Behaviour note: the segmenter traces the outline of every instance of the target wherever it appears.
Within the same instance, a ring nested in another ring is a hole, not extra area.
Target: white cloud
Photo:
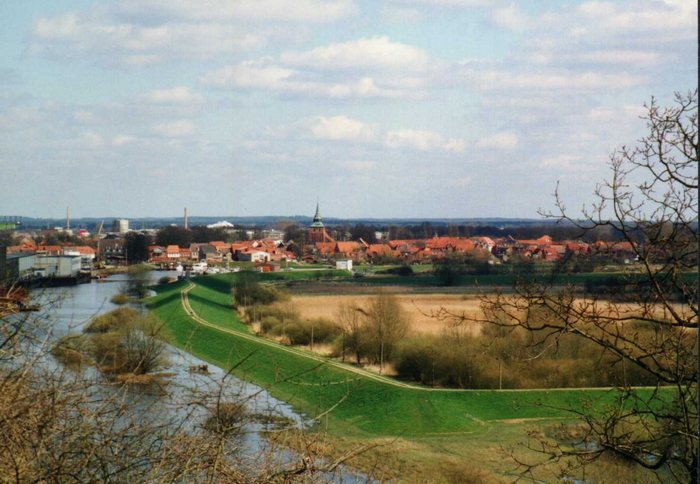
[[[453,7],[485,7],[492,6],[498,3],[500,0],[398,0],[404,3],[430,6]]]
[[[82,132],[76,141],[79,146],[92,149],[93,148],[98,148],[104,145],[104,138],[101,134],[89,131],[85,131],[87,132]]]
[[[376,126],[341,115],[339,116],[327,117],[319,116],[311,120],[309,124],[309,129],[315,138],[327,140],[364,141],[370,141],[376,138]]]
[[[192,93],[189,87],[185,86],[177,86],[176,88],[153,90],[139,97],[142,102],[157,104],[176,104],[180,105],[197,104],[204,102],[204,97],[201,95]]]
[[[644,33],[662,32],[666,34],[687,34],[696,30],[697,10],[697,2],[687,1],[653,1],[626,3],[628,2],[607,2],[597,1],[585,2],[577,7],[576,12],[583,21],[582,29],[575,32],[582,35],[595,31],[618,35],[623,33],[646,32]]]
[[[85,110],[78,110],[73,113],[73,118],[76,122],[88,124],[89,123],[95,123],[96,119],[95,115],[91,111]]]
[[[391,98],[414,97],[421,94],[402,86],[393,87],[389,81],[386,86],[378,85],[376,78],[367,76],[355,79],[348,79],[341,82],[335,82],[316,75],[285,67],[275,63],[270,57],[257,60],[245,61],[236,65],[226,67],[208,72],[200,78],[200,82],[206,86],[222,88],[233,87],[256,90],[272,91],[278,93],[323,98],[341,99],[354,98]]]
[[[456,153],[460,153],[465,150],[466,144],[463,140],[457,139],[447,139],[439,133],[433,131],[423,130],[402,129],[387,132],[384,143],[386,147],[394,149],[414,149],[420,151],[428,151],[439,150]]]
[[[548,91],[595,90],[599,89],[614,90],[621,90],[637,86],[645,82],[646,77],[630,74],[620,73],[578,72],[570,70],[551,70],[540,73],[530,72],[515,73],[509,70],[483,70],[470,68],[466,72],[467,81],[474,82],[482,90],[527,90]]]
[[[349,171],[356,172],[366,172],[371,170],[375,167],[376,163],[374,161],[364,160],[357,160],[353,161],[346,161],[338,162],[337,165]]]
[[[672,59],[667,55],[665,59],[661,53],[657,52],[629,49],[611,49],[609,50],[601,50],[582,53],[579,57],[580,60],[588,62],[617,65],[621,64],[644,65],[655,65]]]
[[[191,121],[185,120],[178,120],[159,124],[154,126],[152,130],[155,134],[170,138],[177,138],[189,136],[194,134],[195,126]]]
[[[619,106],[613,106],[605,105],[592,108],[587,114],[586,119],[594,124],[604,123],[608,124],[619,123],[624,123],[626,120],[638,118],[645,114],[646,109],[642,106],[629,105]]]
[[[494,9],[490,14],[490,19],[492,23],[499,27],[517,31],[526,29],[531,26],[530,18],[521,11],[514,3],[508,6]]]
[[[383,21],[390,23],[415,23],[421,19],[421,14],[416,8],[407,8],[394,5],[386,5],[382,7],[380,14]]]
[[[517,146],[519,141],[517,135],[511,132],[501,132],[479,139],[475,145],[478,149],[492,149],[509,150],[513,149]]]
[[[285,68],[275,64],[272,58],[267,57],[259,60],[254,60],[246,61],[236,65],[226,67],[206,73],[200,80],[205,85],[216,87],[223,87],[231,85],[238,87],[249,88],[279,90],[284,90],[286,83],[296,72],[293,70]]]
[[[173,60],[211,58],[259,47],[267,41],[267,34],[263,32],[247,31],[236,26],[217,22],[195,23],[182,22],[145,25],[120,21],[112,18],[69,13],[52,17],[40,17],[34,23],[28,41],[28,50],[30,54],[56,58],[82,59],[93,58],[109,65],[144,66]]]
[[[431,60],[425,51],[409,45],[392,41],[387,36],[382,36],[331,44],[306,51],[287,51],[280,56],[279,60],[269,57],[245,61],[210,71],[201,76],[200,81],[205,86],[224,88],[237,88],[270,91],[280,94],[333,99],[411,98],[415,99],[424,97],[426,93],[428,76],[440,71],[441,64]]]
[[[403,72],[424,71],[429,65],[429,57],[425,51],[409,45],[392,41],[386,35],[381,37],[365,38],[349,42],[335,43],[322,47],[318,47],[306,52],[289,52],[283,53],[280,59],[282,63],[298,67],[326,70],[385,70],[397,72]]]
[[[468,186],[472,183],[472,177],[470,176],[464,176],[466,177],[451,178],[447,180],[446,181],[447,185],[454,187],[463,188],[464,188]]]
[[[552,168],[560,170],[570,171],[576,169],[580,169],[580,166],[575,164],[575,162],[580,161],[583,157],[576,155],[565,155],[559,155],[541,160],[539,166],[543,168]]]
[[[595,65],[597,71],[626,73],[619,69],[623,65],[645,70],[650,73],[659,71],[657,65],[678,63],[678,49],[673,44],[695,42],[697,35],[697,3],[683,0],[636,0],[611,2],[591,1],[572,6],[565,6],[529,15],[520,10],[516,4],[494,9],[489,16],[491,22],[498,27],[514,31],[526,30],[528,34],[519,50],[512,54],[513,64],[529,62],[541,65],[562,66],[575,70],[590,69],[590,64]]]
[[[352,0],[295,0],[291,2],[287,0],[200,0],[187,2],[168,0],[122,0],[119,5],[119,11],[124,14],[134,16],[155,16],[169,19],[188,20],[218,20],[275,21],[309,23],[324,23],[335,22],[355,15],[358,10],[356,3]]]
[[[135,138],[129,135],[118,135],[112,138],[112,144],[119,147],[131,144],[135,141]]]

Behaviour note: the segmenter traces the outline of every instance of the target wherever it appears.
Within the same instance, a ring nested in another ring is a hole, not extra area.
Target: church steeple
[[[325,226],[323,225],[322,221],[322,218],[320,214],[319,203],[317,202],[316,210],[315,214],[313,218],[313,222],[310,227],[317,227],[321,228]]]

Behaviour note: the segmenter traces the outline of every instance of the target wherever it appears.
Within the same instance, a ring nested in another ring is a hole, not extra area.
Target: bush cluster
[[[500,388],[534,388],[589,387],[620,385],[655,385],[655,379],[635,365],[626,364],[609,353],[604,352],[595,344],[574,335],[565,335],[560,338],[557,345],[547,345],[543,342],[532,341],[531,336],[521,329],[507,331],[497,327],[486,326],[480,334],[454,330],[438,335],[404,340],[398,345],[394,360],[394,366],[400,377],[439,387],[496,389]]]
[[[129,307],[120,307],[107,313],[95,317],[85,326],[84,331],[86,333],[102,333],[118,331],[132,324],[133,322],[139,315],[137,311]]]
[[[246,314],[251,322],[255,317],[260,324],[260,331],[264,334],[286,338],[292,345],[309,345],[312,340],[316,343],[329,343],[334,341],[340,333],[340,329],[334,322],[324,318],[318,318],[307,320],[301,318],[298,312],[291,304],[261,307],[249,309]]]
[[[84,327],[82,335],[68,335],[60,339],[52,349],[52,355],[66,364],[75,365],[92,363],[105,373],[118,375],[123,374],[145,375],[165,365],[162,323],[151,314],[141,314],[129,307],[120,307],[108,313],[95,317]]]
[[[280,291],[273,287],[262,284],[258,281],[258,275],[251,271],[242,271],[234,283],[233,292],[234,299],[237,306],[248,306],[260,304],[265,305],[271,304],[277,301],[284,299],[284,295]]]
[[[377,272],[379,274],[388,274],[402,276],[412,276],[414,273],[413,268],[409,265],[403,264],[397,267],[393,267]]]

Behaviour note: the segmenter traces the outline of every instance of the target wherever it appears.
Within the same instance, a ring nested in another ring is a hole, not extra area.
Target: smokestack
[[[188,230],[188,220],[187,209],[185,206],[184,211],[184,229]]]
[[[66,210],[66,230],[70,230],[70,216],[69,207],[67,207]]]

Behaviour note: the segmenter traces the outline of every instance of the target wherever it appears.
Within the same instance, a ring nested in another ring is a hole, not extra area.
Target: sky
[[[697,85],[697,4],[694,0],[536,1],[464,0],[118,0],[5,0],[0,4],[0,215],[62,217],[69,205],[72,217],[113,217],[178,216],[186,206],[190,215],[313,215],[317,200],[324,216],[351,218],[534,217],[551,207],[557,182],[568,206],[577,208],[590,201],[596,184],[609,176],[608,155],[621,145],[632,145],[644,134],[643,107],[654,95],[661,104],[670,104],[675,90],[685,92]]]

